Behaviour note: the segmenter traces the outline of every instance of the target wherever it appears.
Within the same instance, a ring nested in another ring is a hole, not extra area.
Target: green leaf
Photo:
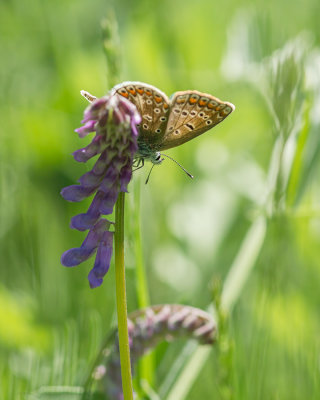
[[[235,258],[224,283],[221,301],[222,303],[222,308],[227,311],[231,310],[241,294],[245,284],[253,268],[260,253],[265,238],[267,225],[266,218],[263,216],[259,216],[252,224],[247,233]]]

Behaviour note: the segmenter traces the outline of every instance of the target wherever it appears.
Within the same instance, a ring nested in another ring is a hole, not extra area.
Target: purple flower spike
[[[93,269],[89,272],[88,278],[91,288],[99,287],[103,282],[103,278],[106,274],[108,272],[113,251],[113,232],[105,231],[99,245]]]
[[[91,289],[100,285],[109,268],[112,254],[113,233],[109,231],[111,223],[100,216],[112,214],[114,206],[120,192],[125,192],[132,177],[132,170],[133,160],[138,147],[137,142],[138,131],[136,125],[141,122],[141,118],[135,106],[129,101],[116,94],[94,100],[84,112],[83,126],[75,130],[81,138],[95,131],[95,135],[89,145],[72,153],[77,162],[86,162],[94,156],[99,155],[97,160],[92,169],[79,178],[80,185],[72,185],[65,188],[61,191],[61,195],[67,200],[73,202],[78,202],[94,194],[94,198],[87,212],[79,214],[73,217],[70,224],[71,228],[81,231],[89,230],[87,237],[79,248],[70,249],[63,254],[61,260],[62,264],[69,267],[77,265],[86,260],[96,252],[96,257],[93,269],[90,272],[88,277]]]

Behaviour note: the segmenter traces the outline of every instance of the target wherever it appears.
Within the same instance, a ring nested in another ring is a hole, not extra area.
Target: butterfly
[[[196,137],[209,130],[225,119],[236,108],[231,102],[225,102],[211,95],[194,90],[179,91],[173,94],[170,99],[162,91],[151,85],[145,83],[128,81],[116,85],[109,94],[122,96],[134,104],[142,118],[142,123],[137,125],[139,131],[138,142],[138,151],[136,155],[138,162],[139,168],[144,165],[144,160],[148,160],[155,164],[160,164],[163,160],[161,151],[178,146]],[[90,101],[94,101],[95,97],[83,91],[80,93]]]

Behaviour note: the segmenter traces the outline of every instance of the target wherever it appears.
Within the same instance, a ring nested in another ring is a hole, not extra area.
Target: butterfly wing
[[[182,144],[198,136],[215,126],[226,118],[235,108],[233,104],[226,102],[220,100],[214,96],[196,91],[182,91],[175,93],[171,101],[169,120],[159,150],[168,149]]]
[[[127,99],[135,105],[142,118],[142,122],[138,125],[139,133],[139,139],[152,148],[157,149],[162,141],[165,133],[169,115],[169,107],[170,101],[166,95],[154,86],[139,82],[132,82],[124,82],[116,86],[112,89],[111,94],[117,93]]]

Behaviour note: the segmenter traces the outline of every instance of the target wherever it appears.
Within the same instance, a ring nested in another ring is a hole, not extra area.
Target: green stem
[[[141,184],[139,177],[136,178],[134,189],[134,211],[135,231],[134,229],[135,237],[136,275],[136,290],[139,309],[148,307],[150,305],[150,301],[147,280],[145,265],[143,257],[143,252],[141,232],[140,205],[140,196]],[[151,352],[139,360],[138,367],[139,384],[143,379],[148,382],[149,386],[153,386],[155,380],[154,373],[154,354]]]
[[[122,384],[124,400],[133,400],[133,393],[131,371],[130,352],[128,336],[127,315],[126,287],[125,282],[124,250],[124,204],[125,194],[121,191],[116,203],[115,216],[115,265],[116,287],[116,297],[117,305],[118,325],[119,345],[121,369]]]
[[[136,179],[136,184],[134,189],[135,201],[135,209],[134,213],[135,217],[135,244],[136,266],[136,285],[138,301],[139,308],[145,308],[149,306],[150,302],[147,281],[146,273],[145,268],[143,257],[143,252],[141,234],[140,208],[140,179]]]

